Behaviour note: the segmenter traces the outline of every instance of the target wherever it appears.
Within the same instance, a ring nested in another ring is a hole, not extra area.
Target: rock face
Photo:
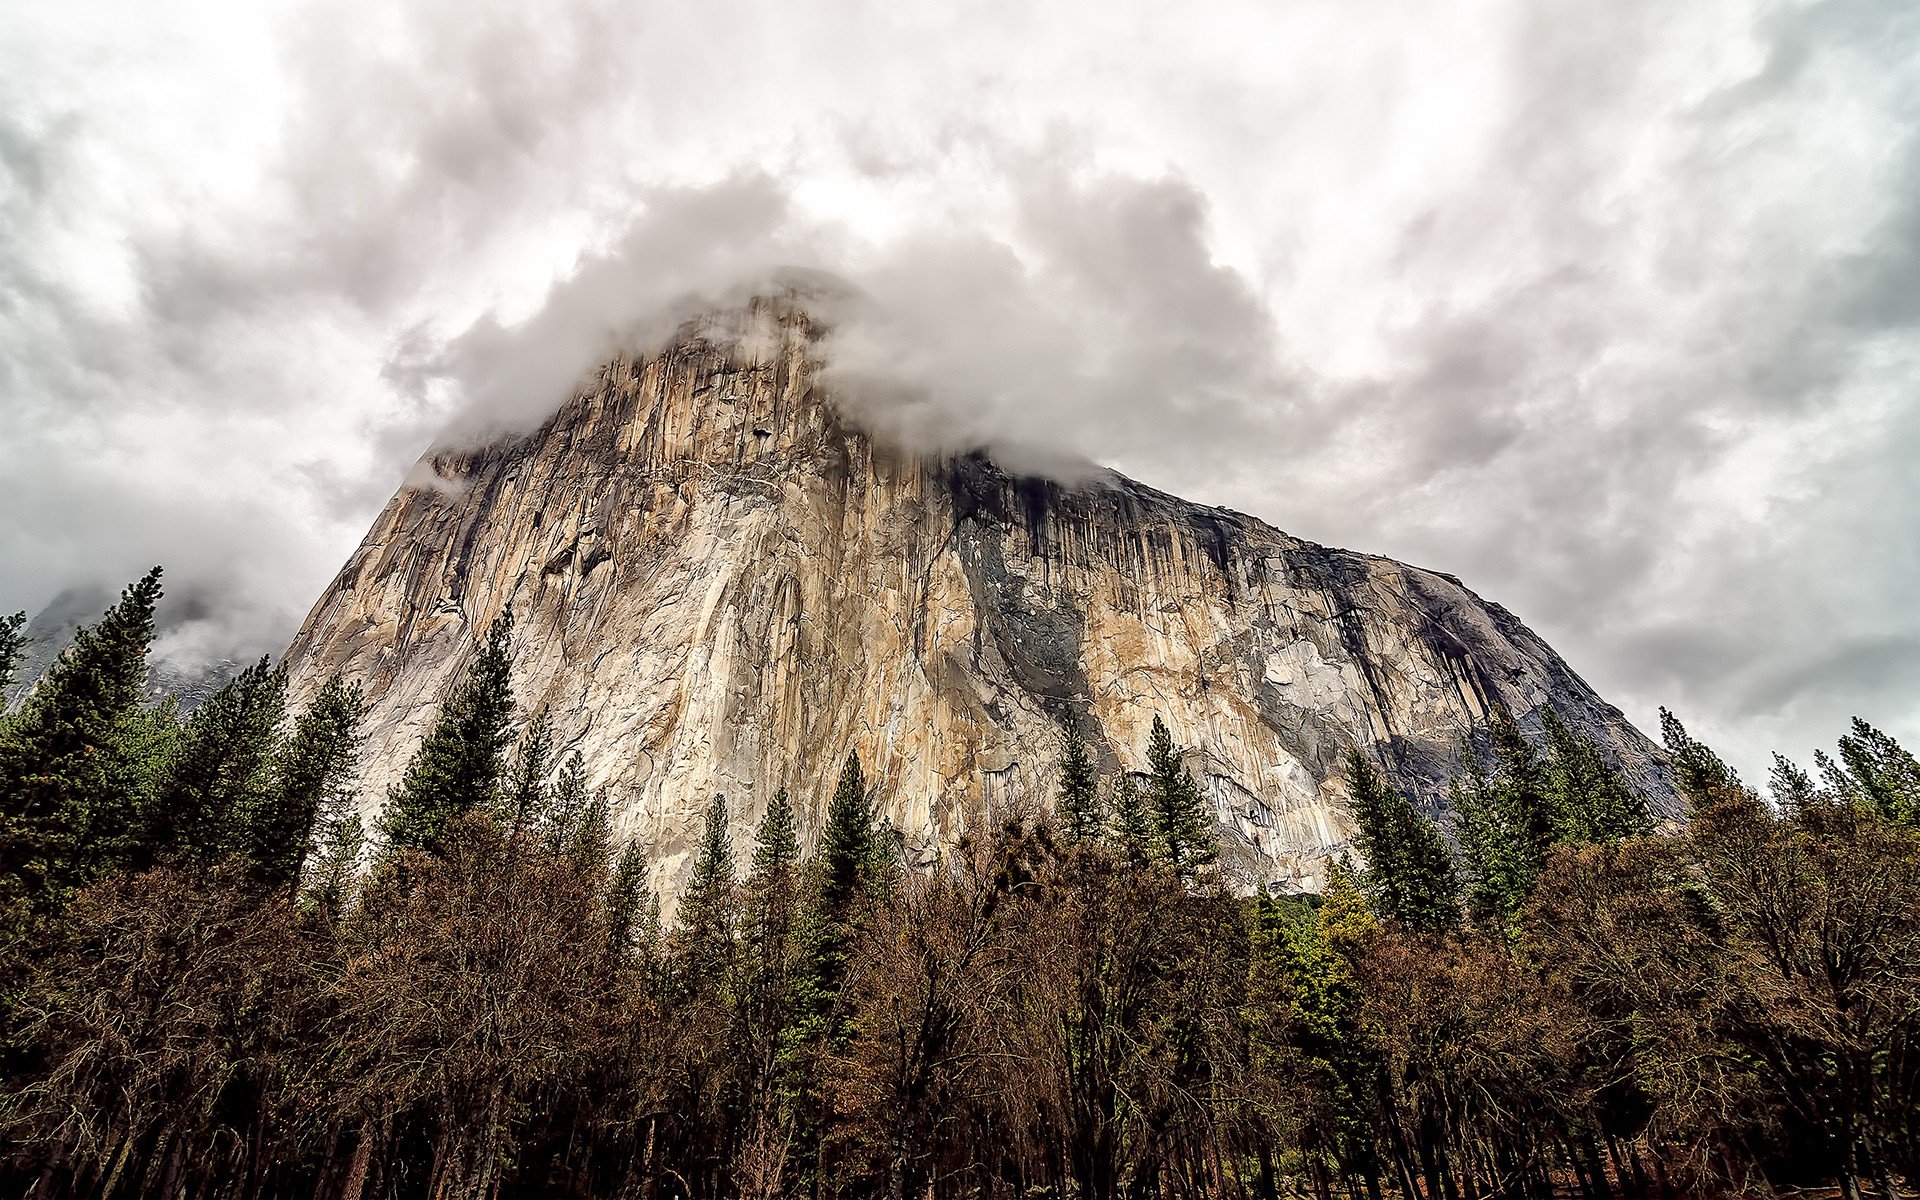
[[[1006,475],[979,455],[937,460],[890,452],[849,426],[815,386],[819,329],[793,307],[758,301],[746,312],[688,327],[664,352],[615,360],[531,437],[432,456],[391,502],[310,615],[287,655],[299,701],[335,670],[364,682],[372,701],[363,803],[377,810],[488,622],[509,603],[516,617],[515,682],[523,709],[549,706],[561,746],[581,751],[593,782],[611,787],[622,826],[651,850],[659,887],[677,887],[711,796],[726,796],[741,854],[777,787],[791,791],[806,838],[816,833],[838,769],[850,749],[866,764],[878,806],[923,859],[1000,805],[1048,802],[1067,721],[1081,728],[1106,772],[1141,769],[1150,722],[1163,716],[1217,805],[1225,865],[1244,883],[1314,888],[1353,835],[1340,759],[1362,746],[1432,810],[1442,806],[1459,739],[1500,703],[1534,728],[1546,703],[1598,741],[1657,805],[1672,797],[1660,753],[1514,617],[1444,575],[1294,539],[1242,514],[1191,504],[1118,477],[1080,488]]]

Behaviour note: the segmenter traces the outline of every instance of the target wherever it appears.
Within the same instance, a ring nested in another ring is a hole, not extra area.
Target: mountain
[[[117,595],[102,585],[83,585],[64,589],[34,616],[23,632],[28,641],[14,675],[12,686],[0,695],[0,711],[22,703],[83,626],[93,624],[114,604]],[[243,664],[227,657],[169,656],[164,653],[165,635],[201,615],[199,606],[178,604],[167,598],[155,614],[158,645],[150,662],[145,698],[155,702],[171,696],[182,712],[191,711],[243,670]]]
[[[432,453],[390,503],[312,611],[287,654],[299,700],[335,670],[364,682],[371,701],[364,804],[377,808],[487,624],[509,603],[516,617],[515,682],[524,709],[549,706],[561,746],[582,752],[594,783],[612,787],[623,827],[652,849],[657,882],[671,890],[684,870],[710,797],[726,796],[742,853],[775,788],[788,788],[811,835],[849,749],[865,763],[879,804],[923,862],[998,805],[1050,800],[1065,722],[1079,723],[1105,771],[1141,769],[1151,720],[1164,717],[1218,806],[1224,862],[1244,883],[1314,888],[1352,836],[1341,756],[1359,745],[1430,809],[1442,807],[1460,739],[1498,703],[1535,730],[1545,704],[1594,737],[1634,782],[1670,810],[1673,792],[1659,751],[1517,619],[1446,575],[1295,539],[1243,514],[1190,503],[1117,476],[1077,487],[1007,474],[979,454],[929,458],[892,450],[860,433],[816,384],[822,328],[791,303],[767,301],[688,325],[661,351],[615,358],[534,434]]]

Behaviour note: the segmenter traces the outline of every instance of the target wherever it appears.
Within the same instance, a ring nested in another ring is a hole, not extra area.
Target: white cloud
[[[270,648],[299,617],[413,460],[451,418],[463,429],[531,423],[607,348],[667,312],[792,264],[834,271],[863,298],[840,313],[839,376],[874,422],[910,439],[983,445],[1052,469],[1090,457],[1186,495],[1245,508],[1293,532],[1449,569],[1516,610],[1643,723],[1665,701],[1752,767],[1773,744],[1801,753],[1860,712],[1920,741],[1916,384],[1920,384],[1920,10],[1881,4],[1531,0],[1021,5],[553,3],[321,2],[246,5],[67,4],[22,15],[0,52],[0,473],[0,605],[34,607],[68,583],[123,580],[157,559],[184,585],[225,597],[236,651]]]

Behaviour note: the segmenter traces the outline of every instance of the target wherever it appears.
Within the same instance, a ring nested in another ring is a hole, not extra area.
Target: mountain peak
[[[849,749],[867,764],[878,804],[917,855],[929,857],[997,808],[1048,803],[1068,727],[1082,733],[1107,771],[1140,769],[1152,718],[1164,717],[1216,805],[1227,868],[1246,884],[1314,888],[1352,839],[1341,756],[1357,746],[1431,806],[1441,805],[1460,741],[1500,706],[1529,725],[1549,703],[1598,742],[1645,791],[1670,796],[1657,751],[1523,625],[1444,575],[1298,540],[1240,513],[1190,503],[1110,473],[1067,484],[1005,471],[984,454],[918,455],[877,443],[837,409],[820,383],[822,326],[791,293],[686,323],[658,352],[617,356],[534,434],[431,455],[420,478],[397,494],[311,614],[288,654],[298,696],[338,669],[367,683],[371,702],[367,801],[376,802],[420,739],[450,679],[494,616],[511,602],[516,615],[515,682],[524,709],[549,708],[562,746],[578,749],[671,890],[711,797],[724,794],[737,827],[754,827],[776,789],[788,788],[811,832]]]

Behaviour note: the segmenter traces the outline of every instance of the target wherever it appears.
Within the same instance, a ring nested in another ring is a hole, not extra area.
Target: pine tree
[[[799,860],[799,846],[792,807],[786,789],[776,791],[758,830],[749,883],[755,891],[784,882],[790,883],[793,871]]]
[[[1508,929],[1530,892],[1538,869],[1538,854],[1525,832],[1524,824],[1508,811],[1501,792],[1483,770],[1469,749],[1462,749],[1469,768],[1450,784],[1450,806],[1456,814],[1470,909],[1479,920]]]
[[[139,809],[146,800],[137,784],[156,775],[150,762],[131,761],[130,754],[163,752],[167,741],[139,719],[141,689],[146,677],[146,656],[154,635],[153,610],[161,592],[159,567],[128,588],[96,626],[80,630],[17,714],[0,724],[0,937],[23,929],[29,920],[59,908],[74,889],[125,858]]]
[[[511,838],[517,839],[529,829],[547,806],[547,778],[552,766],[553,734],[549,710],[543,704],[521,735],[517,754],[504,790],[505,808],[504,819]]]
[[[1199,869],[1217,860],[1217,827],[1199,788],[1184,766],[1182,755],[1164,722],[1156,715],[1150,733],[1148,752],[1147,806],[1153,829],[1153,848],[1158,858],[1181,879],[1191,881]]]
[[[1856,716],[1851,723],[1851,734],[1840,737],[1838,746],[1845,769],[1828,772],[1837,795],[1887,820],[1920,826],[1920,763],[1894,739]]]
[[[1102,832],[1105,814],[1101,810],[1098,775],[1078,730],[1070,728],[1061,762],[1056,814],[1062,834],[1071,842],[1088,842],[1096,840]]]
[[[1362,1022],[1363,997],[1353,964],[1374,927],[1372,912],[1348,870],[1335,862],[1327,890],[1317,907],[1280,905],[1268,900],[1261,920],[1256,923],[1252,954],[1250,995],[1262,1006],[1268,1024],[1277,1024],[1298,1053],[1299,1067],[1329,1110],[1333,1148],[1341,1164],[1368,1174],[1377,1172],[1373,1130],[1374,1098],[1368,1086],[1379,1070],[1379,1057]]]
[[[832,1019],[844,977],[857,901],[864,888],[873,859],[873,814],[866,798],[866,782],[856,753],[850,753],[829,806],[811,871],[810,893],[798,931],[788,1006],[791,1021],[782,1035],[783,1057],[789,1058],[810,1046],[834,1037],[838,1029]]]
[[[1776,752],[1772,755],[1773,765],[1769,777],[1769,792],[1779,810],[1789,816],[1797,816],[1824,805],[1828,798],[1816,784],[1808,773],[1791,760]]]
[[[732,930],[736,880],[725,796],[716,794],[708,807],[702,837],[682,909],[682,926],[686,934],[689,968],[700,977],[711,980],[722,978],[732,959]]]
[[[567,847],[568,857],[576,870],[587,875],[602,875],[608,870],[612,855],[613,829],[611,802],[607,790],[603,788],[595,790],[585,806]]]
[[[842,922],[848,917],[874,858],[874,814],[866,798],[866,781],[857,754],[850,752],[829,805],[817,853],[818,880],[814,907],[835,922]]]
[[[590,807],[593,798],[587,785],[583,757],[575,751],[568,754],[552,787],[544,792],[544,809],[538,812],[533,823],[540,830],[542,842],[550,854],[563,854],[572,841]]]
[[[1489,724],[1494,761],[1493,775],[1485,774],[1470,744],[1463,744],[1461,754],[1468,771],[1453,783],[1451,803],[1457,818],[1470,907],[1477,917],[1509,930],[1526,902],[1565,821],[1558,808],[1550,764],[1545,763],[1508,713],[1496,710]]]
[[[866,798],[867,784],[856,753],[850,752],[831,801],[809,874],[809,894],[794,932],[792,961],[783,1008],[784,1020],[772,1069],[788,1120],[793,1123],[796,1156],[802,1164],[811,1164],[819,1145],[820,1081],[813,1067],[822,1051],[842,1043],[851,1022],[840,1001],[858,914],[857,907],[875,860],[874,814]]]
[[[1528,848],[1531,859],[1530,870],[1536,874],[1562,823],[1562,815],[1556,810],[1548,766],[1508,712],[1496,708],[1489,723],[1495,770],[1493,783],[1502,810]]]
[[[209,697],[185,721],[167,779],[146,819],[139,852],[142,864],[170,860],[205,868],[246,847],[248,826],[255,814],[270,804],[274,765],[280,751],[279,731],[286,711],[286,674],[263,657]]]
[[[647,861],[637,841],[629,840],[619,855],[608,890],[607,907],[607,941],[609,957],[614,963],[624,965],[631,960],[640,924],[644,917],[644,899],[646,895]]]
[[[346,806],[340,811],[323,816],[319,824],[317,853],[313,867],[302,885],[303,894],[310,907],[328,920],[336,919],[348,906],[360,858],[366,843],[363,822],[357,810]]]
[[[457,817],[496,802],[504,770],[504,754],[511,740],[513,705],[510,675],[511,609],[497,617],[453,696],[445,704],[436,723],[409,764],[400,783],[391,790],[379,833],[387,853],[410,849],[437,853],[445,827]]]
[[[784,1019],[791,936],[794,922],[795,875],[800,856],[792,808],[784,788],[775,794],[760,825],[746,888],[744,929],[748,975],[741,990],[745,1024],[758,1042],[776,1042]],[[761,1066],[755,1086],[764,1087],[771,1072],[771,1063]]]
[[[1594,739],[1572,730],[1551,706],[1543,709],[1543,727],[1549,750],[1546,790],[1555,844],[1582,845],[1643,836],[1652,830],[1652,820],[1645,800],[1607,763]]]
[[[1379,913],[1413,930],[1434,934],[1452,926],[1457,920],[1459,887],[1450,853],[1434,824],[1416,809],[1409,799],[1392,787],[1357,750],[1348,752],[1348,768],[1353,807],[1362,850],[1368,859],[1366,889]]]
[[[336,673],[320,687],[281,749],[275,764],[271,788],[246,816],[242,850],[252,864],[254,876],[269,891],[295,888],[312,851],[320,820],[335,818],[351,805],[362,739],[361,726],[366,707],[361,689]]]
[[[29,640],[22,631],[27,619],[25,612],[21,611],[0,619],[0,714],[4,714],[8,707],[6,698],[12,687],[15,672]]]
[[[1736,772],[1706,745],[1691,737],[1676,716],[1663,707],[1659,711],[1662,735],[1673,769],[1677,789],[1695,811],[1702,811],[1720,804],[1747,804],[1750,799]]]
[[[1134,777],[1123,772],[1114,781],[1110,806],[1110,838],[1118,852],[1131,863],[1144,864],[1150,856],[1154,838],[1153,821],[1145,794]]]

